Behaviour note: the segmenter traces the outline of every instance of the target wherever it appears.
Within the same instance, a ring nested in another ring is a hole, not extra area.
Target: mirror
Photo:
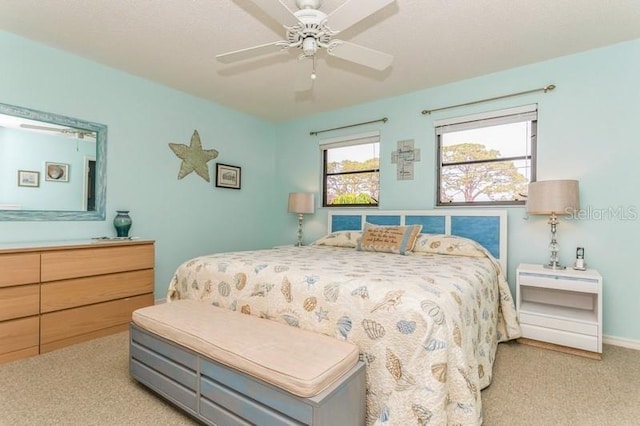
[[[53,221],[68,220],[105,220],[106,198],[106,159],[107,125],[100,124],[63,116],[0,103],[0,220],[26,221],[31,220]]]

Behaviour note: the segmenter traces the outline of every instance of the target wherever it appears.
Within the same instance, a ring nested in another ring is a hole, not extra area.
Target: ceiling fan
[[[312,81],[316,76],[315,72],[316,54],[319,49],[326,49],[328,54],[339,58],[381,71],[389,67],[393,60],[393,56],[367,47],[333,38],[337,34],[395,1],[396,0],[347,0],[340,6],[328,15],[318,9],[321,4],[321,0],[296,0],[296,4],[299,10],[293,12],[280,0],[250,0],[274,19],[283,25],[286,30],[285,40],[278,41],[217,55],[216,58],[223,63],[230,63],[277,52],[283,50],[297,48],[301,50],[300,60],[309,59],[313,60],[313,70],[310,77]]]

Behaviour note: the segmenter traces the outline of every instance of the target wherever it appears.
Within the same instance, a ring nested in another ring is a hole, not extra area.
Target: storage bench
[[[206,424],[217,425],[363,425],[365,421],[365,365],[358,361],[358,351],[355,345],[332,338],[268,320],[215,307],[199,301],[185,300],[140,309],[134,312],[130,340],[130,372],[132,377]]]

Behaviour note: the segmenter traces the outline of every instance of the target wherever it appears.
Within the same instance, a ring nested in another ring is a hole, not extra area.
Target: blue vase
[[[128,237],[129,231],[131,227],[132,223],[132,219],[129,215],[129,211],[118,210],[113,222],[115,229],[116,229],[117,237]]]

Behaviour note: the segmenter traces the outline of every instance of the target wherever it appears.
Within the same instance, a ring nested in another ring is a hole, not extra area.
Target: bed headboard
[[[505,210],[403,210],[399,211],[361,210],[328,210],[328,232],[355,230],[362,230],[365,222],[380,225],[409,225],[418,224],[422,225],[422,233],[454,235],[471,239],[476,241],[486,248],[501,264],[506,275],[507,267],[507,214]]]

